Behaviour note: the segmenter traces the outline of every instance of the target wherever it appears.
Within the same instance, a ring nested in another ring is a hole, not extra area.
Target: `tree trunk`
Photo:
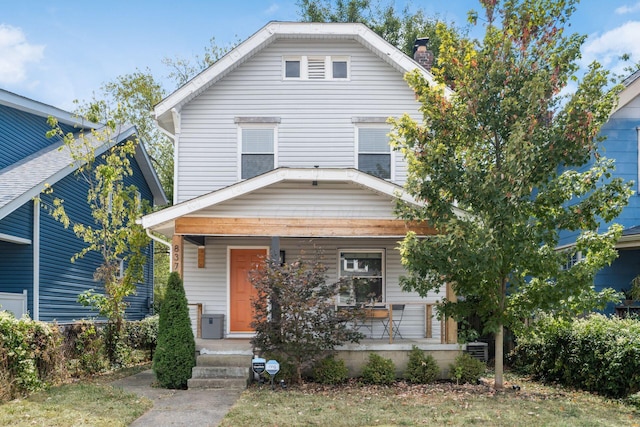
[[[502,390],[504,386],[503,381],[503,348],[504,326],[500,325],[497,332],[495,336],[495,381],[494,388],[498,390]]]

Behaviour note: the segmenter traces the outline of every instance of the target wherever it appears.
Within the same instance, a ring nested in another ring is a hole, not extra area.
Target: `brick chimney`
[[[415,61],[427,70],[431,70],[433,64],[434,58],[433,51],[427,50],[427,46],[429,41],[429,37],[424,37],[416,39],[413,50],[413,57]]]

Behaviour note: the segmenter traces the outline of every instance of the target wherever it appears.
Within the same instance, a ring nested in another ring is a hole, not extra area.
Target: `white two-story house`
[[[329,280],[355,276],[365,289],[352,289],[341,296],[337,304],[373,301],[374,306],[390,308],[402,339],[420,340],[438,345],[456,342],[455,323],[438,320],[433,304],[446,296],[446,288],[423,297],[402,291],[398,279],[404,272],[397,245],[409,229],[428,237],[436,232],[426,224],[407,224],[397,218],[394,211],[398,198],[415,203],[403,190],[407,172],[403,156],[390,148],[388,118],[408,114],[420,121],[419,103],[404,79],[404,74],[417,68],[431,81],[431,73],[362,24],[271,22],[157,105],[155,111],[158,124],[175,142],[175,173],[174,206],[143,217],[143,226],[172,240],[172,268],[182,274],[189,304],[200,304],[204,313],[224,315],[224,338],[251,337],[252,289],[246,275],[263,256],[280,256],[286,263],[300,257],[319,258],[329,267]],[[383,321],[369,332],[372,338],[384,337]]]

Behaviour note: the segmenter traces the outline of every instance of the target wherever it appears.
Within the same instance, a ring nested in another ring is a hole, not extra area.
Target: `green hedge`
[[[510,358],[512,367],[543,381],[557,382],[573,387],[613,397],[623,397],[640,391],[640,321],[633,319],[612,318],[599,314],[595,314],[588,317],[570,322],[547,317],[541,319],[523,336],[518,337],[518,343]]]
[[[20,396],[24,396],[34,391],[40,390],[48,385],[58,381],[66,376],[66,372],[62,350],[62,338],[57,328],[51,325],[35,321],[25,317],[17,320],[10,312],[0,311],[0,401],[5,401]]]

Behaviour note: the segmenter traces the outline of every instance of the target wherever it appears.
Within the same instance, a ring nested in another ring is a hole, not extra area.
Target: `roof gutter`
[[[145,229],[147,236],[151,238],[153,240],[168,247],[170,250],[172,246],[172,244],[171,243],[159,237],[152,234],[151,230],[147,228],[148,229]]]

